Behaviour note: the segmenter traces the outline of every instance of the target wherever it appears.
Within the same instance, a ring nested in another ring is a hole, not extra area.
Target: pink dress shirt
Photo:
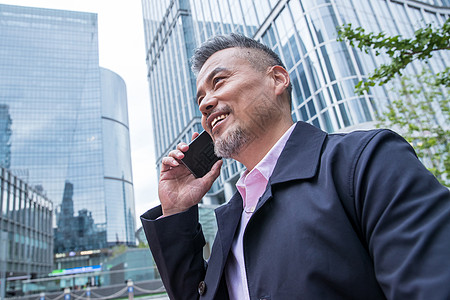
[[[230,254],[225,267],[225,273],[228,291],[230,299],[242,300],[246,299],[250,300],[246,272],[243,250],[243,237],[246,226],[254,211],[259,199],[265,190],[269,179],[273,171],[277,161],[286,143],[295,126],[294,123],[277,142],[260,162],[250,171],[246,170],[241,176],[236,185],[237,189],[241,195],[243,200],[243,210],[239,229],[234,238]]]

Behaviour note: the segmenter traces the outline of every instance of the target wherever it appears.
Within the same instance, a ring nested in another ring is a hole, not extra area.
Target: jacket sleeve
[[[141,221],[152,253],[160,273],[161,277],[170,299],[188,299],[190,300],[199,298],[198,289],[199,283],[204,279],[205,273],[205,263],[203,257],[203,248],[205,241],[201,226],[198,221],[198,207],[194,206],[187,211],[171,216],[157,219],[162,215],[161,207],[159,206],[148,211],[141,216]]]
[[[365,145],[355,163],[352,191],[360,224],[368,249],[373,259],[377,279],[388,299],[450,299],[450,196],[449,189],[441,185],[437,180],[422,164],[417,158],[411,146],[403,138],[390,131],[384,130],[379,132]]]

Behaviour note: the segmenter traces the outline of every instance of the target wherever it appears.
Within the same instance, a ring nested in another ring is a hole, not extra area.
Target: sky
[[[111,70],[123,78],[127,87],[128,109],[133,177],[136,211],[137,229],[141,226],[139,216],[147,210],[159,204],[157,196],[157,181],[149,93],[146,70],[144,33],[141,0],[0,0],[0,4],[5,4],[98,13],[99,58],[100,66]]]

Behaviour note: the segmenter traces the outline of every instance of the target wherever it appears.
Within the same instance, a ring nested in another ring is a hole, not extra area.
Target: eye
[[[224,79],[224,77],[215,77],[213,80],[213,86],[216,87],[216,85]]]
[[[198,98],[197,101],[198,106],[200,106],[201,103],[204,97],[202,96]]]

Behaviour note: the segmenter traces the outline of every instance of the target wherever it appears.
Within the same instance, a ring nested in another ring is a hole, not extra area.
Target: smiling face
[[[280,117],[281,111],[286,111],[284,102],[281,106],[274,86],[276,81],[271,72],[272,68],[256,68],[244,57],[251,54],[249,49],[239,48],[229,48],[214,53],[204,64],[197,77],[197,99],[202,116],[202,127],[213,137],[217,156],[236,158],[242,150],[256,139],[263,137],[269,129],[271,122],[275,121]]]

